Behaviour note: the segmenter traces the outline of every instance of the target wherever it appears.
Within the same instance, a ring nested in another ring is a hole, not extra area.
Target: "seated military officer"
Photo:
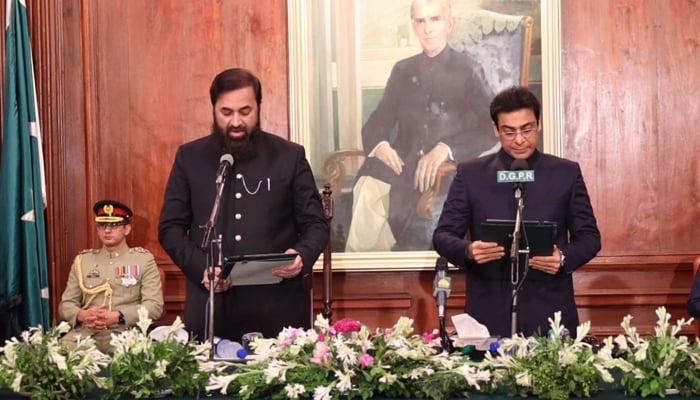
[[[98,349],[104,352],[111,351],[110,341],[112,332],[119,332],[135,325],[138,321],[138,309],[143,305],[147,310],[150,318],[155,320],[161,316],[163,309],[163,296],[159,271],[153,256],[150,252],[140,247],[130,248],[125,241],[131,230],[130,218],[134,214],[127,206],[119,202],[110,200],[102,200],[93,205],[97,233],[103,248],[83,250],[75,257],[58,310],[61,319],[69,322],[73,329],[64,336],[63,340],[76,342],[78,334],[82,337],[91,336],[95,339]]]

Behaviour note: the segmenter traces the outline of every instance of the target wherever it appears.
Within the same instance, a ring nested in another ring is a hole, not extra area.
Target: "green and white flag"
[[[7,0],[6,40],[5,101],[0,184],[0,312],[6,315],[7,337],[15,336],[23,330],[40,324],[48,328],[50,320],[49,304],[47,246],[45,217],[46,193],[40,128],[38,115],[27,13],[25,0]]]

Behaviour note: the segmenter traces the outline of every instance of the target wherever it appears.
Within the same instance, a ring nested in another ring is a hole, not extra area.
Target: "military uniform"
[[[76,341],[79,334],[83,337],[91,336],[96,340],[98,348],[103,351],[110,351],[111,332],[119,332],[134,326],[138,321],[138,311],[141,306],[145,307],[150,318],[155,320],[161,316],[163,309],[163,299],[160,275],[153,255],[147,250],[140,247],[130,248],[125,242],[111,253],[106,247],[100,249],[84,250],[75,257],[58,310],[61,319],[69,322],[73,328],[63,339],[69,341]],[[77,321],[78,311],[89,308],[102,306],[112,311],[119,311],[121,314],[119,323],[110,326],[105,330],[90,329]],[[114,223],[119,221],[106,220],[96,211],[98,223]]]

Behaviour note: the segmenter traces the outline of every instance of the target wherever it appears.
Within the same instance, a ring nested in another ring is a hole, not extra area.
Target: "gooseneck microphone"
[[[229,153],[223,154],[220,158],[220,162],[216,180],[216,184],[221,184],[224,180],[229,170],[233,164],[234,160],[233,156]]]
[[[438,310],[438,315],[441,319],[445,317],[445,312],[446,300],[449,296],[451,292],[451,278],[446,274],[448,267],[447,260],[443,257],[439,257],[436,263],[436,274],[434,282],[434,290],[433,294],[436,298]]]
[[[520,226],[522,222],[522,208],[524,207],[522,195],[523,187],[523,181],[517,181],[514,185],[514,195],[517,202],[516,217],[514,226],[513,239],[512,244],[511,242],[510,257],[512,263],[517,263],[519,247],[520,230]],[[515,159],[511,164],[511,171],[521,171],[529,169],[529,163],[524,159]],[[515,283],[517,283],[517,279],[514,277]]]
[[[225,184],[225,179],[234,161],[233,156],[227,153],[220,156],[220,162],[215,183],[216,185],[216,195],[209,218],[205,225],[199,226],[205,230],[203,235],[201,248],[207,252],[207,263],[205,267],[208,269],[209,287],[209,293],[207,329],[207,338],[211,345],[210,359],[213,360],[216,353],[216,348],[214,340],[214,297],[215,291],[214,287],[215,273],[215,253],[218,247],[218,265],[222,266],[221,258],[222,254],[222,237],[220,234],[217,240],[212,240],[215,225],[218,219],[220,203]]]
[[[514,185],[514,194],[517,204],[515,221],[510,252],[511,268],[511,282],[513,286],[511,308],[511,334],[517,333],[517,307],[518,303],[517,294],[523,282],[524,277],[521,279],[519,261],[520,250],[521,228],[523,218],[522,213],[524,207],[523,192],[523,180],[517,180]],[[518,174],[525,172],[532,174],[532,181],[534,181],[534,171],[530,170],[529,163],[524,159],[515,159],[511,164],[511,171],[518,171]],[[525,271],[527,271],[527,258],[525,262]]]
[[[448,265],[447,260],[443,257],[439,257],[436,262],[436,274],[434,282],[434,292],[433,294],[436,298],[440,328],[441,343],[444,351],[448,352],[452,352],[452,343],[447,334],[445,323],[445,311],[446,301],[450,294],[451,290],[451,278],[447,274]]]

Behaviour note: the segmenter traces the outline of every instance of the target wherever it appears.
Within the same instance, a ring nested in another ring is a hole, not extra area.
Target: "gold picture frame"
[[[350,86],[349,94],[342,98],[354,108],[360,100],[353,93],[353,88],[358,85],[359,78],[352,60],[344,62],[343,55],[331,50],[330,15],[330,0],[312,0],[306,1],[288,0],[289,80],[290,139],[307,147],[307,155],[315,173],[319,173],[320,155],[313,151],[311,144],[326,141],[334,123],[325,111],[319,109],[317,79],[320,72],[334,79],[340,74],[347,78],[344,84]],[[560,28],[561,0],[540,0],[540,6],[542,113],[542,145],[545,152],[562,156],[563,109],[560,80],[561,74],[561,33]],[[333,252],[333,269],[349,271],[412,271],[433,269],[437,255],[433,250],[427,251],[352,252]],[[345,42],[352,48],[345,52],[351,55],[358,51],[352,39],[358,40],[356,29],[351,18],[343,18],[339,21],[350,21],[344,25],[335,20],[335,29],[351,39]],[[320,52],[333,53],[336,61],[332,72],[318,70],[319,66],[310,61]],[[357,14],[358,0],[342,0],[340,12]],[[350,124],[359,124],[348,129],[357,130],[361,128],[361,122],[351,118]],[[321,268],[321,259],[314,268]],[[326,97],[321,102],[332,101]]]

